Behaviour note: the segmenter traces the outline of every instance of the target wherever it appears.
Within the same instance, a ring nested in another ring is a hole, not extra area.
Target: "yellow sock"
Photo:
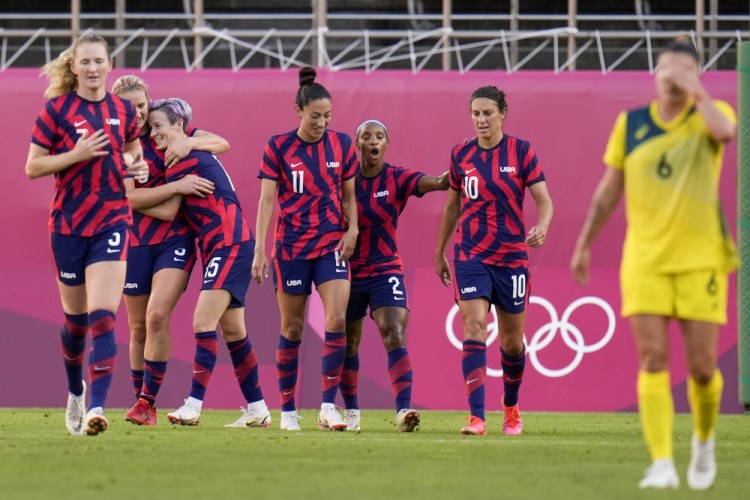
[[[718,417],[723,387],[723,378],[720,371],[716,369],[712,378],[707,384],[700,384],[691,377],[688,380],[688,397],[690,404],[696,436],[702,441],[706,441],[711,437]]]
[[[641,422],[646,443],[653,461],[660,459],[673,459],[673,435],[674,407],[671,393],[670,376],[668,371],[656,372],[639,371],[637,386],[638,399]]]

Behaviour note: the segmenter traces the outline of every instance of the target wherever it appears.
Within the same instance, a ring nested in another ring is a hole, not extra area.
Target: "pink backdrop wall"
[[[504,131],[531,141],[544,167],[557,212],[544,248],[530,251],[534,298],[528,312],[527,338],[529,361],[522,391],[522,406],[529,410],[609,411],[635,408],[636,355],[628,324],[619,317],[618,267],[624,231],[623,210],[619,209],[594,246],[593,279],[588,289],[574,285],[567,268],[573,245],[603,168],[600,160],[613,120],[621,109],[642,104],[653,97],[652,77],[643,73],[622,72],[606,75],[584,72],[570,74],[475,72],[465,74],[434,72],[411,73],[381,71],[368,75],[357,72],[324,73],[318,78],[334,95],[333,128],[351,133],[366,118],[378,118],[389,126],[392,142],[387,161],[436,174],[447,169],[450,147],[474,135],[468,111],[468,96],[477,87],[491,83],[505,90],[510,108]],[[46,223],[53,182],[51,178],[29,181],[23,171],[32,124],[44,102],[42,96],[45,85],[35,69],[0,72],[2,158],[5,172],[0,207],[6,226],[0,249],[0,382],[0,406],[63,406],[66,387],[57,336],[61,319],[61,309],[51,268]],[[233,149],[221,158],[233,179],[248,218],[254,226],[259,185],[256,175],[265,140],[272,134],[297,127],[293,106],[297,77],[294,71],[194,72],[152,70],[143,75],[151,86],[151,97],[181,96],[194,108],[194,125],[229,138]],[[455,313],[452,291],[441,286],[433,272],[432,257],[444,196],[443,192],[412,200],[402,216],[400,237],[412,307],[408,337],[415,371],[414,405],[421,408],[466,409],[464,387],[460,370],[460,322]],[[246,322],[261,363],[261,381],[268,403],[277,408],[274,356],[279,320],[272,285],[250,286]],[[189,390],[193,346],[190,317],[199,285],[196,272],[173,318],[173,351],[159,405],[166,409],[178,406]],[[367,323],[361,349],[361,406],[389,409],[393,404],[386,372],[386,357],[373,324]],[[318,406],[322,311],[319,300],[313,294],[302,353],[300,393],[301,407]],[[727,384],[722,411],[737,412],[736,301],[732,291],[728,323],[720,339],[720,362]],[[205,401],[208,407],[229,408],[243,404],[224,348]],[[117,319],[118,365],[110,400],[111,406],[129,406],[132,400],[127,359],[128,329],[123,307]],[[722,188],[723,204],[730,222],[736,221],[736,145],[727,147]],[[673,332],[672,351],[673,382],[677,409],[686,410],[684,363],[679,333]],[[498,343],[492,330],[489,357],[488,410],[498,409],[501,389]],[[704,75],[705,84],[714,95],[736,105],[736,74],[716,72]],[[534,222],[533,203],[527,206],[527,223]]]

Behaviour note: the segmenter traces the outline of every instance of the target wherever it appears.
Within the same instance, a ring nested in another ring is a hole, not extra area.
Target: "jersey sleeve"
[[[278,156],[271,140],[269,140],[265,147],[258,178],[272,180],[278,182],[280,176],[281,168]]]
[[[50,102],[48,102],[40,113],[33,128],[31,142],[47,150],[51,150],[58,128],[57,120],[58,114]]]
[[[342,178],[345,181],[352,178],[356,175],[358,165],[356,151],[353,143],[351,139],[348,135],[344,135],[347,139],[346,143],[348,144],[346,148],[344,160],[344,166]]]
[[[544,181],[545,177],[540,163],[536,155],[534,148],[528,143],[525,143],[522,151],[523,157],[521,168],[522,177],[524,181],[525,185],[529,186],[538,182]]]
[[[624,165],[626,146],[627,112],[621,112],[618,116],[610,135],[603,158],[603,162],[610,167],[620,170],[624,169]]]
[[[459,191],[461,190],[461,183],[462,181],[458,171],[457,163],[455,157],[456,149],[454,149],[451,153],[450,165],[449,170],[449,187],[454,190]]]
[[[399,196],[400,200],[405,202],[410,196],[415,196],[420,197],[424,194],[419,192],[419,180],[426,175],[420,171],[409,169],[401,169],[398,179]]]

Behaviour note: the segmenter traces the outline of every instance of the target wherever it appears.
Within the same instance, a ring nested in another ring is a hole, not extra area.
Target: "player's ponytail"
[[[105,47],[108,57],[110,52],[108,43],[103,37],[90,33],[84,33],[76,39],[72,46],[63,51],[57,58],[44,65],[42,69],[42,74],[47,77],[50,83],[44,94],[46,98],[50,99],[71,92],[76,91],[78,87],[78,82],[76,76],[73,72],[71,66],[73,62],[77,48],[84,43],[97,43],[101,44]]]
[[[307,66],[300,69],[299,74],[299,88],[296,97],[296,104],[299,109],[303,109],[312,101],[322,99],[326,99],[331,100],[331,96],[325,87],[320,84],[315,82],[316,70],[311,67]]]

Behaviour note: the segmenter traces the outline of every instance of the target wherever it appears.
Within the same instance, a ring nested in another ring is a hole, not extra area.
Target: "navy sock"
[[[281,410],[286,412],[295,411],[295,392],[298,372],[299,352],[301,341],[291,341],[280,335],[276,355],[277,377],[281,402]]]
[[[65,313],[65,320],[60,335],[68,384],[68,391],[75,395],[81,395],[83,392],[83,355],[86,345],[86,334],[89,328],[88,317],[86,313],[75,315]]]
[[[409,354],[406,348],[402,347],[388,352],[388,371],[396,406],[396,410],[406,409],[411,407],[412,373],[412,368]]]
[[[115,367],[117,350],[114,328],[115,324],[115,314],[109,311],[98,310],[89,313],[89,321],[92,337],[92,345],[89,358],[90,400],[88,409],[99,407],[104,408]]]
[[[467,340],[463,342],[462,369],[467,392],[471,415],[485,420],[485,388],[486,366],[486,343],[478,341]]]
[[[359,357],[357,352],[353,355],[345,358],[341,376],[341,380],[339,385],[344,403],[345,409],[359,409],[358,400],[358,385],[359,363]]]
[[[227,343],[233,365],[236,378],[240,386],[241,391],[247,403],[251,403],[259,401],[263,399],[258,373],[259,369],[257,359],[248,337],[247,336],[242,340]]]
[[[518,355],[510,355],[501,348],[501,365],[503,370],[504,402],[505,406],[514,406],[518,404],[518,400],[519,390],[522,382],[525,365],[526,355],[525,345]]]
[[[325,331],[325,335],[322,360],[322,402],[335,404],[336,395],[342,372],[345,357],[346,343],[346,336],[344,332],[337,333]]]
[[[201,332],[195,334],[196,348],[194,359],[192,383],[190,396],[201,401],[205,398],[205,393],[217,360],[218,346],[217,331],[211,331],[209,332]]]

